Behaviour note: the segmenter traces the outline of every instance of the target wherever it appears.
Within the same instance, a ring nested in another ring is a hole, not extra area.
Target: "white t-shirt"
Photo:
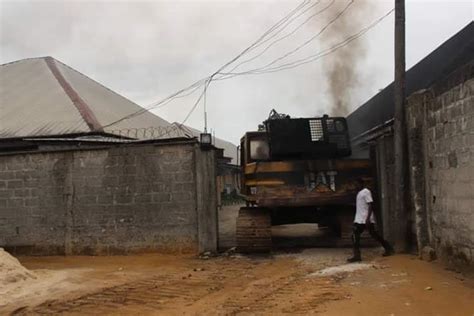
[[[373,201],[372,195],[370,190],[366,188],[365,188],[358,192],[356,199],[356,213],[354,221],[354,223],[363,224],[367,223],[366,222],[367,217],[369,209],[369,203],[372,203]],[[375,219],[373,211],[370,218],[370,223],[375,223]]]

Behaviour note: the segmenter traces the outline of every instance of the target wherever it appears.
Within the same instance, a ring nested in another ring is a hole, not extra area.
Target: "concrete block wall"
[[[205,199],[199,198],[201,187],[197,185],[197,180],[211,188],[215,187],[215,159],[212,151],[204,152],[194,143],[164,145],[148,144],[97,149],[5,155],[0,155],[0,246],[19,252],[43,254],[112,254],[154,250],[183,252],[188,251],[213,250],[212,240],[200,244],[198,234],[204,232],[211,236],[216,235],[216,228],[199,225],[199,214],[206,210],[209,217],[208,221],[217,223],[215,201],[217,196],[207,189]]]
[[[419,232],[419,245],[425,243],[434,247],[439,257],[451,263],[473,266],[474,260],[474,80],[472,76],[472,65],[468,65],[466,68],[459,70],[467,75],[459,76],[464,80],[454,83],[447,78],[445,82],[439,83],[428,91],[421,92],[409,98],[407,113],[408,131],[409,139],[412,194],[412,206],[418,216]]]

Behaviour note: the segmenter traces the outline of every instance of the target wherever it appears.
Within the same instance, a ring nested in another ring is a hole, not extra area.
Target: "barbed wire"
[[[169,126],[156,126],[136,128],[127,128],[111,130],[106,130],[107,134],[112,134],[121,137],[125,137],[130,139],[139,140],[147,140],[168,138],[179,137],[186,137],[190,138],[194,137],[190,132],[181,127],[174,125]]]

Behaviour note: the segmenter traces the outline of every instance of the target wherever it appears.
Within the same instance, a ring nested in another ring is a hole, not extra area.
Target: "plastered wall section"
[[[412,203],[417,220],[419,245],[428,244],[434,247],[439,257],[449,262],[472,265],[474,261],[474,80],[472,76],[472,64],[457,74],[463,78],[460,83],[452,84],[452,80],[447,80],[427,91],[422,91],[409,98],[407,114],[409,135],[411,150]]]

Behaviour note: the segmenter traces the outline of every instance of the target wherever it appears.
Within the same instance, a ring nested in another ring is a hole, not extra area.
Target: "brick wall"
[[[407,114],[412,195],[412,204],[417,220],[418,246],[431,245],[436,249],[438,256],[450,262],[470,265],[474,264],[474,83],[472,65],[468,65],[427,91],[422,91],[409,98]]]
[[[215,163],[212,152],[204,152],[194,143],[170,145],[147,144],[99,149],[5,155],[0,156],[0,246],[19,251],[42,254],[106,254],[153,250],[198,251],[199,211],[212,206],[216,197],[212,194],[206,194],[206,200],[198,199],[197,179],[211,187],[216,186],[213,167]],[[211,209],[209,217],[214,220]],[[208,170],[198,170],[199,166]]]

